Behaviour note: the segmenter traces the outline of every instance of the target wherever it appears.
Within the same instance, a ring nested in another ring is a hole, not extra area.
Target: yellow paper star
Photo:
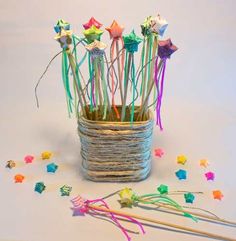
[[[107,46],[106,44],[100,41],[96,40],[93,41],[95,42],[89,43],[91,44],[85,46],[85,47],[88,51],[92,51],[96,49],[99,50],[104,51]]]
[[[70,30],[66,30],[62,29],[55,37],[55,41],[56,39],[60,44],[63,49],[69,48],[68,47],[72,42],[72,31]]]
[[[45,151],[41,153],[41,157],[43,160],[50,159],[52,156],[52,152],[48,151]]]
[[[122,207],[132,207],[133,202],[132,197],[134,193],[133,192],[131,188],[125,188],[119,192],[119,195],[121,199],[119,201]]]
[[[100,40],[100,38],[103,33],[104,32],[96,27],[97,26],[92,25],[90,28],[83,31],[84,36],[85,36],[89,43],[91,43],[95,40]]]
[[[180,164],[184,165],[187,161],[187,157],[183,155],[179,155],[181,156],[177,156],[177,163]]]
[[[204,159],[201,159],[199,162],[200,166],[205,167],[205,168],[209,165],[208,160]]]

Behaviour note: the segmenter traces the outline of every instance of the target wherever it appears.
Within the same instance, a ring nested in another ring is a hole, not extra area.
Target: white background
[[[98,241],[125,240],[121,232],[111,223],[89,217],[71,217],[69,198],[61,197],[57,188],[65,184],[73,186],[73,195],[81,194],[90,198],[97,198],[126,186],[132,187],[138,193],[155,192],[157,186],[163,183],[169,185],[171,190],[204,191],[204,195],[197,196],[195,206],[208,209],[225,218],[236,220],[235,197],[236,199],[235,155],[236,115],[235,44],[236,38],[235,27],[236,17],[235,12],[236,2],[228,0],[181,0],[129,1],[125,0],[115,1],[80,1],[10,0],[6,1],[0,0],[0,44],[1,48],[0,61],[0,151],[0,189],[1,193],[0,206],[0,241],[61,241],[94,240]],[[61,76],[61,62],[59,58],[54,62],[40,86],[39,93],[41,108],[36,109],[33,90],[36,82],[50,58],[59,50],[59,45],[53,39],[54,35],[53,26],[59,18],[63,18],[71,23],[75,32],[81,33],[83,24],[93,15],[107,27],[115,19],[126,26],[126,34],[134,27],[138,34],[140,24],[146,16],[156,14],[158,10],[170,23],[165,37],[170,37],[179,48],[168,63],[163,104],[163,115],[164,130],[161,134],[157,128],[154,129],[153,148],[162,147],[166,153],[162,159],[153,158],[153,169],[151,175],[145,182],[127,184],[117,184],[95,183],[84,180],[80,172],[79,140],[76,133],[76,119],[68,119]],[[203,222],[195,224],[190,220],[160,212],[136,209],[130,211],[169,222],[182,224],[236,238],[236,229]],[[187,235],[180,233],[146,227],[146,236],[132,234],[133,240],[180,240],[184,241],[205,240],[205,238]],[[56,175],[49,175],[45,170],[46,161],[38,160],[31,165],[24,165],[23,158],[26,154],[35,154],[38,158],[43,150],[52,150],[55,154],[53,160],[60,165]],[[182,167],[176,164],[176,156],[183,153],[189,158],[185,168],[188,172],[189,179],[182,182],[177,180],[173,172]],[[216,173],[215,182],[207,182],[204,177],[204,169],[200,168],[198,163],[200,158],[207,158],[211,164],[208,169]],[[44,181],[47,186],[47,190],[41,196],[33,191],[36,181]],[[211,191],[219,188],[224,194],[224,198],[221,202],[213,199]],[[24,184],[14,184],[13,178],[16,173],[23,173],[26,177]],[[17,167],[12,170],[5,169],[5,162],[10,159],[17,160]],[[116,196],[109,201],[114,208],[119,208]],[[184,204],[183,198],[179,196],[175,199]],[[132,230],[136,230],[135,225],[128,225]]]

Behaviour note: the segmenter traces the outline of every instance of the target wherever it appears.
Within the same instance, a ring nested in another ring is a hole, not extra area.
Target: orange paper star
[[[199,165],[206,168],[209,164],[207,160],[205,159],[203,159],[199,161]]]
[[[104,28],[109,32],[110,36],[111,39],[116,38],[121,38],[122,36],[122,34],[124,30],[124,26],[120,25],[114,20],[113,21],[110,27]]]
[[[220,200],[224,197],[221,191],[219,190],[215,190],[214,189],[213,194],[214,199],[216,199]]]
[[[14,180],[15,178],[15,183],[22,183],[25,178],[23,175],[19,174],[17,174],[16,176],[15,174]]]

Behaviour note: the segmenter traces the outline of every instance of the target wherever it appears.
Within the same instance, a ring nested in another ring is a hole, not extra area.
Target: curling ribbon
[[[90,204],[99,204],[99,206],[102,206],[106,208],[107,209],[109,209],[109,207],[107,203],[101,198],[92,200],[86,200],[81,197],[82,196],[77,196],[71,200],[73,206],[71,209],[77,213],[77,212],[84,216],[85,213],[89,214],[89,211],[93,211],[97,212],[95,214],[98,212],[103,212],[99,210],[96,210],[96,207],[93,208]],[[131,238],[128,234],[127,230],[121,225],[116,216],[122,217],[127,219],[133,223],[138,225],[144,235],[145,233],[145,232],[141,223],[135,219],[129,216],[125,215],[117,214],[112,213],[114,212],[110,212],[109,211],[110,217],[117,225],[121,230],[126,237],[128,241],[132,240],[131,239]]]

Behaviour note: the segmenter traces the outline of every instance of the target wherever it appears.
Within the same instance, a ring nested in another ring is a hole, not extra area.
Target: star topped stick
[[[121,42],[121,49],[123,49],[124,45],[122,37],[122,34],[124,30],[123,26],[118,24],[114,19],[111,25],[111,26],[106,28],[106,29],[109,33],[110,37],[112,41],[110,49],[110,55],[112,66],[111,70],[112,86],[112,105],[116,114],[117,118],[120,119],[120,115],[117,108],[115,104],[115,97],[114,99],[115,93],[114,75],[115,69],[113,64],[115,58],[114,53],[116,47],[116,58],[118,73],[119,86],[121,102],[121,106],[123,103],[123,87],[122,83],[124,64],[124,59],[125,55],[123,54],[126,53],[122,50],[121,56],[120,58],[119,42]],[[109,73],[107,76],[108,76],[109,79]]]
[[[84,29],[88,29],[92,27],[93,26],[94,26],[98,29],[100,29],[102,26],[103,25],[99,22],[93,17],[91,17],[87,23],[83,24]]]

